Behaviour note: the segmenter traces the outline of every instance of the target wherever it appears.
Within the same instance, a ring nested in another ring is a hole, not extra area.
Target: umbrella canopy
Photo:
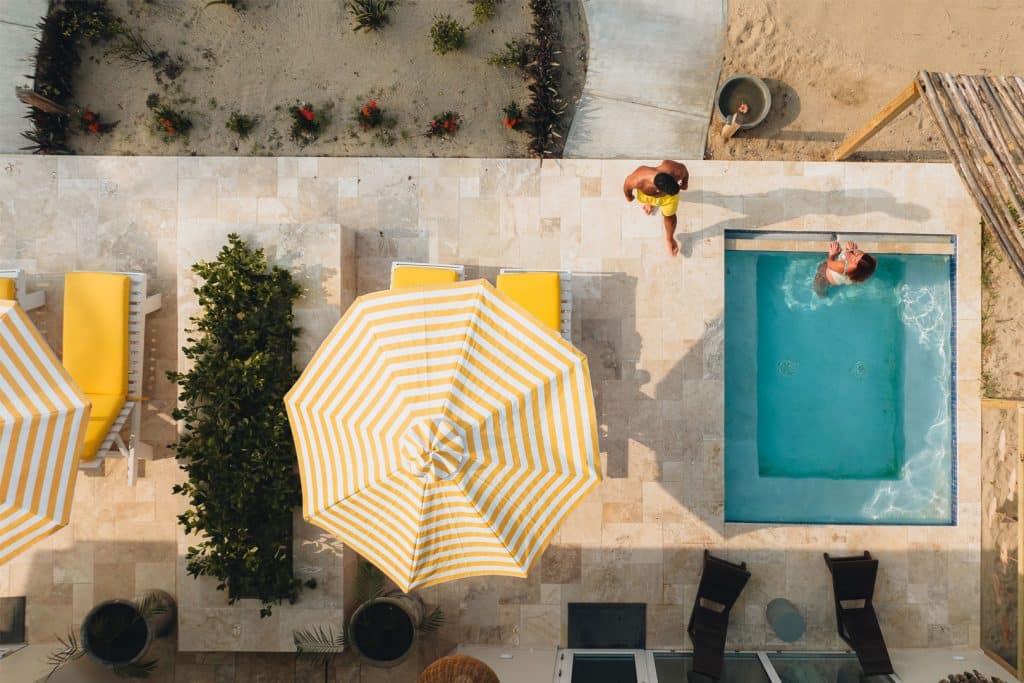
[[[375,293],[357,299],[321,346],[285,399],[298,453],[306,519],[336,535],[387,574],[404,591],[462,577],[488,573],[524,577],[565,517],[601,479],[594,408],[587,361],[583,354],[483,280]]]
[[[0,300],[0,564],[67,524],[69,518],[76,473],[91,405],[61,365],[26,315],[14,301]]]

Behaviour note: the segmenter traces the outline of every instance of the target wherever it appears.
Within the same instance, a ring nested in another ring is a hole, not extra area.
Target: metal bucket
[[[715,99],[716,109],[719,117],[724,121],[730,115],[736,112],[741,104],[746,103],[749,110],[741,119],[740,128],[744,130],[754,128],[765,120],[771,108],[772,100],[770,92],[766,84],[760,78],[747,74],[737,74],[726,79],[720,87]]]

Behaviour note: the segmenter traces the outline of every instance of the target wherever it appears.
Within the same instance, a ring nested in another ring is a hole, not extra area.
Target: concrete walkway
[[[721,66],[727,15],[726,0],[633,0],[582,0],[589,31],[589,59],[585,85],[567,140],[564,156],[574,158],[652,158],[702,159],[715,90]]]
[[[21,148],[29,144],[20,134],[30,126],[24,118],[28,108],[17,100],[14,94],[15,86],[32,86],[31,75],[34,69],[33,60],[36,47],[35,40],[39,31],[36,25],[47,12],[49,0],[0,0],[0,154],[22,152]]]

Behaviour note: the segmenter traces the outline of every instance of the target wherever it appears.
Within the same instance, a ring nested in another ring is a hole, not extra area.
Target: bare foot
[[[677,256],[679,252],[679,246],[674,237],[667,237],[667,246],[671,256]]]
[[[645,214],[649,216],[653,214],[654,208],[652,205],[648,204],[644,204],[643,206],[643,210]]]

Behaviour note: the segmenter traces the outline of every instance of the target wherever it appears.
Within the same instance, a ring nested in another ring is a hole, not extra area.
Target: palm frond
[[[418,627],[418,631],[425,633],[437,631],[445,622],[445,615],[440,607],[436,607],[431,613],[424,617]]]
[[[382,571],[370,562],[365,560],[360,560],[355,585],[355,592],[356,600],[362,603],[380,597],[384,592],[386,577]]]
[[[306,656],[321,663],[329,661],[332,656],[341,652],[347,647],[347,640],[344,630],[335,635],[331,626],[318,626],[313,628],[292,632],[297,656]]]
[[[47,663],[53,667],[45,679],[48,680],[61,668],[72,661],[77,660],[85,654],[85,650],[79,645],[76,635],[73,630],[69,629],[66,640],[57,635],[57,640],[61,644],[62,648],[49,654],[47,658]]]
[[[142,618],[146,620],[154,616],[168,612],[168,607],[162,595],[154,590],[145,594],[139,601],[137,605],[137,609]]]
[[[116,665],[112,667],[113,672],[118,676],[122,678],[134,678],[141,679],[148,678],[155,669],[157,665],[157,660],[151,660],[149,661],[128,663]]]

